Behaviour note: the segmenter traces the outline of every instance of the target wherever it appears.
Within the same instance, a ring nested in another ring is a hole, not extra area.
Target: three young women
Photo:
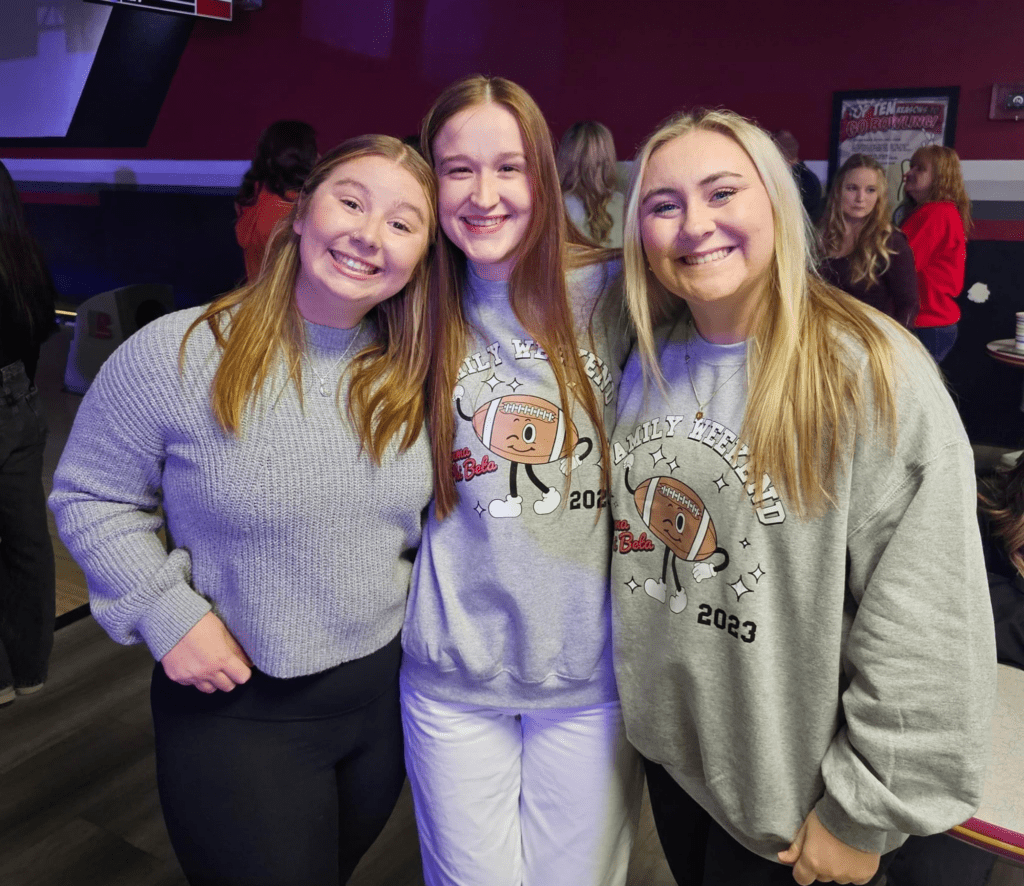
[[[614,418],[615,396],[626,348],[614,287],[618,266],[602,261],[606,254],[569,243],[550,134],[538,106],[522,88],[506,80],[476,76],[457,82],[444,91],[425,117],[420,142],[439,179],[440,229],[427,336],[435,345],[429,385],[429,414],[436,494],[417,557],[403,637],[402,698],[407,760],[427,884],[621,884],[625,879],[642,778],[638,758],[626,741],[612,668],[608,576],[610,533],[605,426]]]
[[[168,315],[146,326],[112,355],[85,397],[54,480],[51,502],[62,538],[88,575],[93,616],[119,643],[145,642],[157,660],[152,685],[159,791],[172,844],[190,884],[343,884],[389,817],[404,780],[398,685],[400,638],[412,561],[432,487],[422,388],[427,368],[421,338],[427,315],[428,260],[436,221],[435,176],[420,156],[390,136],[366,136],[349,140],[323,157],[304,181],[289,225],[278,230],[265,269],[255,280],[209,305]]]
[[[908,329],[912,328],[918,311],[918,287],[913,254],[905,236],[892,223],[885,175],[881,164],[869,155],[857,153],[848,158],[838,170],[828,196],[822,226],[822,242],[825,256],[818,270],[828,282],[888,315]]]
[[[956,299],[963,290],[966,260],[966,238],[972,227],[970,200],[966,192],[958,156],[953,149],[940,145],[920,147],[912,156],[909,169],[904,176],[904,199],[898,210],[902,229],[913,251],[917,273],[920,305],[914,332],[937,361],[941,362],[955,343],[960,312]]]
[[[876,883],[906,834],[939,832],[969,817],[979,802],[994,681],[993,628],[976,520],[973,458],[964,430],[932,360],[902,327],[822,282],[812,269],[799,195],[784,161],[766,133],[732,112],[712,111],[673,118],[641,148],[627,205],[625,239],[626,295],[639,340],[623,375],[613,446],[613,514],[619,542],[612,563],[616,675],[630,739],[644,757],[655,821],[673,873],[680,884]]]

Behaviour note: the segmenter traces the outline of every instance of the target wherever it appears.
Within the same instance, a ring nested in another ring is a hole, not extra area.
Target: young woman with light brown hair
[[[639,342],[623,373],[616,426],[612,435],[613,513],[619,545],[611,563],[616,674],[630,739],[644,757],[654,817],[673,873],[680,884],[876,883],[906,834],[939,832],[969,817],[979,803],[994,684],[992,623],[974,508],[973,460],[969,442],[933,362],[905,328],[827,284],[815,273],[797,187],[767,132],[729,111],[706,111],[672,117],[645,142],[636,161],[625,221],[626,288]]]
[[[913,250],[918,279],[920,305],[915,328],[916,334],[937,362],[941,362],[955,343],[960,310],[955,300],[964,288],[966,257],[966,238],[972,229],[971,202],[966,192],[958,155],[953,149],[940,145],[930,145],[918,149],[912,156],[909,169],[904,176],[904,199],[897,212],[903,230]]]
[[[616,153],[612,133],[602,123],[587,120],[575,123],[566,131],[559,145],[556,160],[560,183],[569,216],[580,231],[598,245],[622,248],[622,216],[624,197],[617,189]]]
[[[608,253],[570,243],[549,130],[537,105],[521,87],[501,78],[472,76],[444,90],[424,120],[421,144],[439,179],[438,261],[431,286],[429,412],[436,495],[417,560],[403,638],[402,699],[407,763],[428,885],[621,884],[625,879],[641,783],[638,759],[626,741],[611,665],[608,575],[611,529],[608,513],[605,424],[614,417],[615,392],[625,349],[616,266],[605,261]]]
[[[913,327],[918,308],[917,280],[913,254],[905,237],[892,223],[884,171],[880,163],[869,155],[857,153],[849,157],[837,172],[827,199],[821,234],[824,256],[819,271],[828,282],[888,315],[907,328]]]
[[[157,660],[151,685],[159,790],[171,841],[190,884],[343,884],[388,819],[404,780],[398,685],[401,628],[413,555],[432,487],[423,394],[429,351],[424,335],[429,258],[436,221],[435,178],[420,155],[389,136],[363,136],[346,142],[323,157],[304,182],[288,225],[278,229],[264,270],[253,282],[204,306],[161,317],[130,338],[104,365],[83,402],[55,477],[51,502],[62,537],[89,579],[92,614],[121,643],[145,642]],[[162,503],[170,544],[160,538]]]

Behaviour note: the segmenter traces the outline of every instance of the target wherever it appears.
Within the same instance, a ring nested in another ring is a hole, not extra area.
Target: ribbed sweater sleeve
[[[170,341],[142,332],[128,340],[103,367],[81,405],[55,477],[51,502],[61,536],[88,576],[92,614],[114,639],[125,644],[144,640],[158,660],[212,607],[192,586],[190,551],[181,547],[169,554],[158,534],[164,523],[158,512],[168,427],[174,424],[171,416],[187,393],[178,378]]]
[[[420,539],[422,516],[433,491],[428,446],[422,429],[411,448],[399,454],[394,440],[377,466],[365,451],[345,414],[345,399],[335,403],[334,386],[360,345],[356,332],[306,324],[302,402],[294,383],[277,370],[245,411],[239,435],[223,432],[212,415],[208,396],[220,353],[205,323],[189,337],[183,372],[178,369],[178,348],[199,308],[158,318],[130,339],[106,363],[83,401],[56,474],[51,502],[61,536],[87,575],[94,615],[103,627],[119,642],[145,641],[158,660],[212,607],[261,671],[280,678],[315,673],[373,652],[392,640],[401,628],[413,558]],[[156,509],[162,503],[172,548],[169,555],[157,533],[163,522]],[[319,377],[329,378],[329,395],[319,396]]]

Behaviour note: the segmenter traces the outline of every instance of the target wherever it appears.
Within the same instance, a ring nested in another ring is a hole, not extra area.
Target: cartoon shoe
[[[685,591],[681,589],[669,599],[669,606],[672,612],[677,613],[682,612],[687,607],[687,596]]]
[[[652,579],[645,580],[644,587],[645,592],[651,597],[662,603],[666,600],[666,586],[665,582]]]
[[[491,501],[488,507],[488,511],[492,517],[500,518],[519,517],[522,512],[522,497],[509,495],[503,500],[495,500]]]
[[[555,488],[549,488],[547,492],[543,495],[542,499],[535,502],[533,506],[534,511],[539,515],[545,515],[553,512],[560,505],[560,493]]]

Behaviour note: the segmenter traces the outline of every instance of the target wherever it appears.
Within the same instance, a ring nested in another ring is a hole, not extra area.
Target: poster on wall
[[[937,144],[953,147],[954,141],[959,87],[938,87],[883,90],[844,91],[834,93],[829,162],[829,183],[843,162],[855,153],[865,153],[879,161],[885,170],[892,204],[898,203],[903,197],[903,175],[909,167],[911,155],[920,147]]]

